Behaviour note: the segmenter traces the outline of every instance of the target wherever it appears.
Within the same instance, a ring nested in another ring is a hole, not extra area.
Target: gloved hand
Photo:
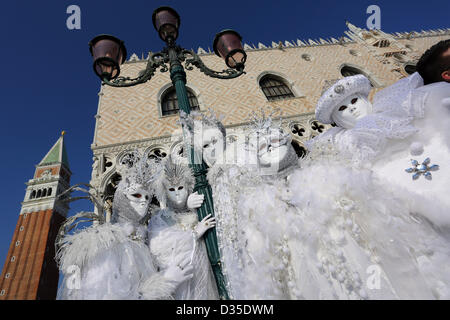
[[[187,200],[187,207],[190,209],[194,209],[199,208],[202,204],[204,200],[204,195],[202,194],[198,194],[198,192],[196,192],[191,194],[190,194]]]
[[[188,257],[182,257],[177,259],[173,259],[172,262],[169,266],[164,272],[164,277],[176,287],[178,287],[182,283],[192,278],[193,276],[193,266],[189,264],[191,259]]]
[[[203,220],[198,223],[194,230],[194,232],[196,235],[197,239],[200,239],[206,231],[210,229],[211,228],[215,227],[216,223],[215,217],[210,217],[213,215],[209,214]]]

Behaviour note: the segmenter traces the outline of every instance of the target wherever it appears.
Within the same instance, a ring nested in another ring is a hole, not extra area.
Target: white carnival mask
[[[150,194],[142,185],[138,184],[132,184],[125,190],[124,194],[129,201],[130,201],[130,205],[136,212],[140,217],[144,217],[146,215],[151,199]]]
[[[271,172],[276,172],[284,168],[284,164],[289,156],[290,140],[289,135],[285,135],[277,129],[271,129],[265,134],[252,134],[250,137],[250,144],[256,153],[259,168],[267,169]]]
[[[166,192],[167,202],[168,207],[175,209],[184,209],[186,206],[186,204],[188,196],[188,191],[185,185],[183,184],[179,184],[181,185],[168,185],[164,188],[166,188]]]
[[[225,145],[224,144],[224,138],[222,132],[217,128],[207,127],[202,133],[202,139],[201,143],[203,154],[203,158],[206,164],[211,167],[216,163],[217,159],[220,159],[223,155]]]
[[[338,126],[346,129],[350,129],[354,127],[357,121],[366,116],[372,113],[372,105],[367,99],[367,98],[359,94],[355,94],[346,98],[339,105],[335,107],[331,115],[333,122]]]

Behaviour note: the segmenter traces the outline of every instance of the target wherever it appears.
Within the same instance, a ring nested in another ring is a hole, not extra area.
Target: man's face
[[[447,69],[442,72],[441,76],[443,80],[443,81],[448,82],[450,83],[450,69]],[[442,58],[443,58],[445,62],[446,60],[448,65],[450,64],[450,48],[449,48],[442,54]]]

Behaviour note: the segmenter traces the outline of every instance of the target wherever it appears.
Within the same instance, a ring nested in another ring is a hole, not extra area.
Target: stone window
[[[38,190],[36,197],[36,198],[40,198],[42,193],[42,190]]]
[[[299,137],[304,137],[306,132],[305,128],[300,125],[301,124],[295,124],[291,126],[291,130],[292,134],[293,134]]]
[[[164,150],[160,148],[156,148],[151,151],[148,157],[151,159],[156,160],[165,158],[167,155],[167,154]]]
[[[32,199],[36,198],[36,192],[37,191],[33,190],[30,195],[30,199]]]
[[[391,46],[390,45],[390,44],[389,40],[385,39],[383,39],[376,41],[373,45],[373,46],[382,48],[387,47]]]
[[[288,98],[295,97],[293,93],[289,87],[284,80],[280,77],[272,75],[266,75],[261,79],[259,84],[267,99],[270,101],[280,100]]]
[[[15,256],[12,256],[10,261],[13,262],[17,259],[16,258]]]
[[[297,141],[294,140],[293,139],[291,143],[296,153],[299,158],[302,158],[306,155],[307,151],[304,147],[300,145]]]
[[[341,74],[345,77],[352,76],[360,74],[363,74],[362,71],[356,68],[348,66],[344,66],[341,70]]]
[[[356,75],[360,74],[366,76],[369,80],[371,84],[372,87],[379,86],[374,84],[377,84],[375,83],[374,83],[373,79],[364,72],[356,67],[345,65],[341,68],[341,72],[342,76],[347,77]]]
[[[20,245],[20,241],[16,241],[15,245],[16,247]]]
[[[5,290],[1,290],[0,292],[0,296],[4,296],[6,293],[6,291]]]
[[[5,276],[6,279],[10,278],[10,273],[7,273]]]
[[[52,188],[49,188],[47,194],[47,196],[51,196],[52,192]]]
[[[46,197],[47,193],[47,189],[43,189],[42,193],[42,197]]]
[[[319,123],[319,122],[315,120],[311,122],[311,129],[319,133],[321,133],[325,131],[325,126]]]
[[[19,231],[23,231],[24,230],[24,226],[21,226],[19,230]]]
[[[177,95],[174,87],[170,87],[162,96],[161,104],[162,112],[162,116],[165,116],[179,113],[179,107]],[[199,104],[197,98],[193,92],[188,88],[187,89],[188,97],[190,105],[191,110],[199,110]]]

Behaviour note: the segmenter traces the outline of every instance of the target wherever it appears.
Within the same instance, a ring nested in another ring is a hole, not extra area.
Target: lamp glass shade
[[[112,36],[106,35],[101,35],[96,37],[89,43],[90,47],[90,51],[93,57],[94,63],[94,71],[102,80],[105,78],[112,79],[116,78],[120,73],[120,66],[126,59],[126,48],[121,40]]]
[[[166,41],[170,38],[176,40],[178,36],[178,31],[180,24],[180,18],[177,12],[173,9],[169,7],[160,7],[154,11],[152,18],[153,24],[155,28],[159,34],[160,38],[164,41]]]
[[[235,69],[243,68],[247,57],[242,45],[242,38],[236,31],[232,30],[224,30],[216,35],[215,40],[214,38],[213,48],[216,54],[224,59],[227,66],[231,68],[237,68]]]

